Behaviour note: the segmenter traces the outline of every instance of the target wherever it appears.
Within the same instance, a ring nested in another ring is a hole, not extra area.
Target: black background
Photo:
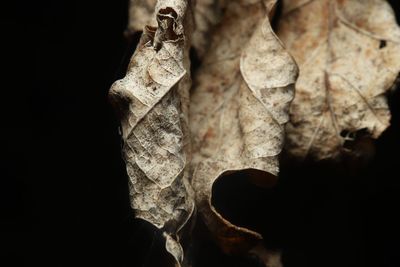
[[[122,77],[134,46],[124,39],[123,32],[127,23],[127,1],[16,1],[10,6],[1,6],[1,88],[0,96],[2,136],[0,182],[0,225],[1,261],[8,262],[4,266],[151,266],[152,259],[159,256],[157,252],[162,244],[153,229],[135,220],[129,206],[127,180],[124,164],[121,159],[118,123],[107,100],[107,92],[113,81]],[[400,266],[400,222],[398,218],[400,195],[397,152],[400,148],[400,113],[399,106],[400,94],[396,92],[389,97],[393,114],[392,125],[377,142],[377,154],[372,163],[363,170],[353,173],[328,166],[283,166],[281,177],[276,189],[255,189],[239,177],[231,177],[229,182],[222,179],[214,188],[218,192],[214,201],[219,210],[234,222],[257,230],[264,235],[268,246],[283,249],[284,267],[303,266],[350,266]],[[210,242],[204,241],[199,248],[204,254],[196,260],[199,266],[254,266],[244,259],[224,257]],[[391,3],[400,18],[400,2],[392,0]]]

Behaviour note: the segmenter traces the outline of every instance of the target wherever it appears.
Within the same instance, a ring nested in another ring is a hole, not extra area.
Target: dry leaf
[[[287,128],[288,150],[292,155],[302,158],[310,155],[317,159],[336,158],[348,149],[342,147],[365,133],[376,139],[389,125],[390,117],[385,92],[391,88],[400,70],[400,31],[391,8],[385,0],[316,0],[312,1],[296,0],[284,0],[284,8],[278,29],[278,35],[299,64],[300,76],[296,84],[296,95],[291,107],[291,120]]]
[[[244,171],[248,174],[264,178],[266,183],[275,179],[278,172],[278,156],[282,149],[284,134],[284,125],[288,120],[288,108],[293,96],[294,84],[298,72],[296,64],[280,43],[271,28],[267,15],[266,4],[270,5],[270,1],[230,1],[222,21],[214,31],[209,50],[196,74],[190,108],[191,130],[193,149],[193,160],[192,164],[195,169],[192,182],[196,195],[196,202],[199,213],[212,234],[225,252],[244,252],[254,246],[262,237],[256,232],[234,225],[222,217],[211,204],[213,183],[220,177],[236,171]]]
[[[188,111],[190,79],[189,74],[189,60],[188,56],[189,44],[188,37],[191,30],[190,18],[187,14],[187,2],[182,0],[159,0],[156,7],[156,16],[158,27],[147,27],[131,60],[126,76],[121,80],[115,82],[110,92],[110,96],[121,116],[121,121],[124,144],[123,151],[130,183],[131,204],[137,217],[145,220],[164,231],[166,242],[166,250],[172,254],[178,263],[183,260],[183,252],[179,242],[180,231],[189,219],[193,212],[194,206],[188,178],[188,165],[190,161],[190,141],[188,133]]]

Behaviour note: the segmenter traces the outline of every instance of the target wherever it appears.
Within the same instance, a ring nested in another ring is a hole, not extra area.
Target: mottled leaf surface
[[[389,125],[390,115],[385,94],[393,85],[400,70],[400,30],[396,22],[394,14],[389,4],[383,0],[283,0],[284,10],[278,26],[278,34],[299,65],[300,75],[296,85],[296,95],[290,110],[291,119],[287,129],[287,151],[295,157],[304,158],[308,155],[318,160],[337,158],[352,149],[346,146],[366,135],[377,139]]]

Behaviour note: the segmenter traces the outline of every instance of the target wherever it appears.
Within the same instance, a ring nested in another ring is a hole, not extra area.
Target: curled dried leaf
[[[190,142],[188,134],[188,109],[190,80],[189,73],[189,61],[188,56],[189,44],[186,36],[190,34],[190,18],[186,15],[187,1],[169,0],[157,2],[155,17],[158,24],[158,28],[146,27],[140,43],[131,60],[126,76],[122,79],[114,83],[110,91],[110,97],[120,115],[124,143],[123,152],[129,178],[131,205],[135,212],[136,217],[140,218],[163,230],[163,234],[166,240],[166,250],[173,255],[178,265],[183,259],[183,251],[179,242],[180,232],[192,215],[194,207],[193,199],[189,182],[188,164],[190,160]]]
[[[194,3],[193,17],[194,15],[194,31],[192,35],[192,46],[196,49],[199,59],[203,57],[209,45],[209,35],[214,27],[220,20],[224,3],[224,1],[218,0],[196,0]],[[142,31],[148,25],[157,25],[153,15],[157,1],[155,0],[130,0],[129,7],[129,18],[127,30],[127,34],[130,35],[136,32]]]
[[[271,28],[264,3],[259,1],[233,1],[227,4],[227,9],[221,22],[214,31],[209,50],[196,74],[191,102],[190,112],[193,149],[193,160],[192,164],[195,169],[192,183],[196,193],[196,202],[199,213],[212,234],[226,253],[246,252],[262,239],[261,235],[248,229],[234,225],[221,216],[211,203],[213,183],[220,177],[236,171],[246,171],[250,175],[255,174],[262,177],[267,183],[275,179],[278,172],[278,156],[282,149],[284,134],[284,125],[288,120],[288,109],[293,96],[294,85],[298,71],[295,62],[285,50],[273,32]]]
[[[309,155],[318,160],[340,157],[345,152],[354,152],[360,139],[362,145],[366,135],[377,139],[389,125],[390,115],[385,94],[392,86],[400,71],[400,31],[391,8],[385,0],[307,0],[284,0],[284,9],[278,28],[278,35],[299,64],[300,76],[296,84],[296,96],[291,107],[291,120],[287,128],[288,152],[296,157],[303,158]]]

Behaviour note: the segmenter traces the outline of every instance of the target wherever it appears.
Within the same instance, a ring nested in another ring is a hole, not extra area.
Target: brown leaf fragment
[[[137,32],[143,31],[146,25],[150,25],[154,26],[157,25],[154,14],[156,4],[158,0],[130,0],[129,3],[128,21],[127,32],[128,35]]]
[[[277,251],[269,250],[264,247],[260,245],[258,245],[251,249],[249,253],[254,255],[262,261],[266,267],[283,267],[283,265],[281,259],[281,252]]]
[[[122,79],[115,82],[110,91],[110,97],[120,115],[124,143],[123,152],[129,178],[131,205],[135,212],[136,217],[142,219],[163,230],[166,243],[166,250],[173,255],[178,265],[183,261],[183,251],[179,242],[180,232],[192,215],[194,207],[192,193],[188,179],[188,165],[190,161],[190,142],[188,130],[188,118],[189,90],[190,86],[188,50],[190,44],[188,40],[191,30],[191,17],[187,15],[188,5],[185,0],[159,0],[156,6],[156,19],[158,23],[158,28],[146,27],[139,45],[131,59],[126,76]]]
[[[209,50],[196,74],[190,108],[191,130],[193,149],[192,165],[195,170],[192,184],[195,192],[198,211],[211,233],[224,251],[228,253],[246,252],[262,239],[261,235],[248,229],[234,225],[222,217],[211,204],[213,183],[220,177],[236,171],[248,170],[249,174],[254,173],[260,174],[267,183],[275,179],[278,172],[278,156],[282,149],[284,134],[284,125],[288,120],[288,109],[293,96],[294,85],[298,70],[294,61],[286,51],[273,32],[268,19],[265,2],[255,1],[230,1],[221,22],[214,31]]]
[[[210,45],[210,39],[209,37],[215,27],[221,19],[222,14],[222,10],[224,3],[220,0],[196,0],[194,11],[195,30],[193,34],[193,38],[192,43],[193,47],[195,48],[200,59],[203,58]]]
[[[309,155],[317,160],[338,158],[345,153],[350,152],[357,154],[356,150],[350,151],[350,144],[357,142],[359,138],[365,139],[366,135],[377,139],[389,125],[390,115],[385,92],[391,88],[400,71],[400,29],[396,23],[395,17],[389,4],[383,0],[284,0],[283,14],[278,27],[278,35],[299,64],[300,75],[296,85],[296,95],[290,110],[291,120],[287,126],[288,152],[295,157],[304,158]]]

